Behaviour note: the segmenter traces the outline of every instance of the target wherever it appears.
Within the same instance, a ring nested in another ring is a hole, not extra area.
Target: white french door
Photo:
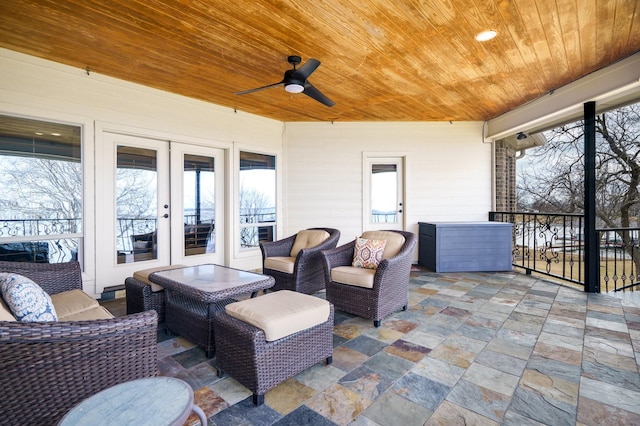
[[[137,270],[173,264],[224,263],[224,212],[222,208],[224,200],[224,150],[141,137],[105,132],[103,145],[97,161],[97,209],[96,218],[97,292],[107,287],[120,285]]]
[[[172,142],[170,157],[171,179],[171,263],[192,265],[206,263],[224,264],[224,189],[225,164],[224,150]]]
[[[364,185],[363,192],[364,196],[363,203],[363,218],[364,230],[404,230],[404,224],[404,157],[388,157],[364,155],[363,160],[363,179]]]

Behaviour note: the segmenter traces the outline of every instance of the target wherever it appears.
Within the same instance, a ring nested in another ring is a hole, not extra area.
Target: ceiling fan
[[[283,85],[286,91],[292,93],[303,93],[329,107],[333,106],[335,103],[323,94],[308,81],[309,76],[313,73],[320,64],[319,60],[311,58],[297,70],[296,66],[301,63],[301,56],[288,56],[288,62],[293,65],[293,69],[285,71],[282,81],[273,84],[234,93],[238,95],[251,93],[273,87]]]

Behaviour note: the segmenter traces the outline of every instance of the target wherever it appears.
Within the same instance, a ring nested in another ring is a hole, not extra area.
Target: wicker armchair
[[[329,233],[329,237],[317,246],[301,249],[296,256],[292,273],[283,272],[278,270],[265,267],[265,259],[269,257],[289,257],[298,233],[278,241],[261,243],[260,246],[262,252],[263,268],[263,274],[273,276],[276,283],[270,290],[275,291],[285,289],[307,294],[312,294],[320,290],[324,289],[325,285],[324,269],[320,253],[322,250],[335,248],[340,237],[340,233],[337,229],[327,228],[310,228],[310,230],[323,230]]]
[[[141,313],[110,319],[80,321],[31,323],[0,321],[0,387],[4,395],[0,404],[0,418],[2,424],[55,424],[75,405],[86,398],[108,387],[134,379],[157,375],[157,315],[154,310]],[[82,289],[81,269],[77,262],[58,264],[43,264],[0,261],[0,272],[14,272],[25,276],[38,283],[49,295],[72,289]]]
[[[408,288],[412,259],[412,254],[417,242],[415,234],[403,231],[390,231],[400,233],[405,240],[399,252],[394,256],[382,260],[373,274],[373,284],[371,288],[337,282],[332,280],[331,269],[341,266],[350,266],[354,258],[355,240],[334,249],[322,251],[326,281],[326,299],[335,305],[335,308],[361,317],[373,320],[375,327],[379,327],[383,318],[400,309],[406,310],[408,305]]]

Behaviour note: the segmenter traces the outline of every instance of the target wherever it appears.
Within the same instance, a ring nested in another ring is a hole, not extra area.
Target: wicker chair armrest
[[[374,288],[377,288],[382,283],[386,282],[386,276],[400,274],[404,271],[410,273],[413,251],[417,243],[417,239],[414,234],[403,232],[405,239],[405,243],[400,251],[396,256],[382,260],[378,266],[374,278]]]
[[[322,250],[321,253],[325,267],[325,272],[329,273],[331,269],[340,266],[348,266],[352,264],[353,260],[355,241],[352,241],[341,246],[327,250]]]
[[[31,343],[61,341],[67,340],[73,342],[84,340],[98,340],[109,335],[116,335],[123,336],[127,334],[136,334],[146,330],[157,330],[157,313],[151,310],[140,313],[109,319],[57,322],[34,322],[4,321],[0,322],[0,345],[4,343]],[[151,346],[156,346],[155,336],[153,342],[145,342]]]
[[[154,310],[117,318],[87,321],[36,323],[0,322],[0,357],[1,363],[0,386],[5,396],[0,407],[0,414],[3,424],[56,424],[65,413],[84,399],[118,383],[157,375],[157,315]]]
[[[266,242],[260,243],[261,253],[262,251],[263,260],[267,257],[289,257],[297,234],[292,235],[292,236],[279,240],[271,242]]]
[[[78,289],[82,289],[82,274],[80,264],[76,261],[56,264],[0,261],[0,272],[9,272],[22,275],[32,280],[45,290],[49,294],[54,294],[69,290]]]

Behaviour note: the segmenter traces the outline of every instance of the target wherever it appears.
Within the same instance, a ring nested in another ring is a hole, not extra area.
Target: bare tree
[[[0,157],[0,206],[0,220],[4,220],[8,236],[35,236],[64,234],[82,232],[83,191],[82,164],[78,161],[70,161],[53,158],[39,158],[5,155]],[[132,169],[119,169],[117,195],[118,214],[134,218],[149,217],[156,209],[154,193],[151,189],[151,177]],[[68,260],[69,253],[77,251],[77,241],[69,239],[52,239],[49,248],[57,253],[58,260]],[[55,255],[50,252],[50,257]]]
[[[633,104],[604,113],[596,117],[596,213],[599,224],[611,228],[626,228],[639,225],[638,218],[640,199],[638,188],[640,181],[640,104]],[[537,211],[571,213],[584,213],[584,125],[582,120],[556,128],[544,134],[549,142],[543,146],[527,151],[531,166],[519,169],[518,183],[517,187],[520,207]],[[618,232],[628,253],[632,254],[632,235],[624,230]],[[634,261],[640,268],[640,258],[636,259],[638,250],[633,250]]]
[[[79,162],[65,161],[37,158],[2,156],[0,160],[1,173],[0,199],[3,206],[2,213],[8,236],[22,236],[54,235],[81,232],[82,216],[82,168]],[[77,240],[52,238],[47,246],[47,259],[68,260],[77,250]]]
[[[265,215],[271,215],[275,214],[275,208],[269,205],[268,198],[266,194],[254,188],[251,189],[241,186],[239,193],[240,219],[242,224],[256,223],[265,222]],[[242,247],[252,247],[256,246],[258,239],[258,228],[254,227],[240,227],[240,241]]]

